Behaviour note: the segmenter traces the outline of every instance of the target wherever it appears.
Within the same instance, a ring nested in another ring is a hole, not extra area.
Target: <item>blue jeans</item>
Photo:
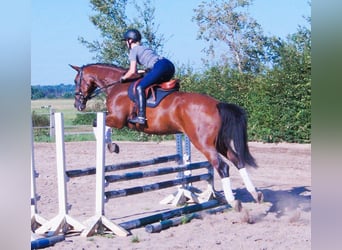
[[[157,61],[151,71],[148,72],[136,87],[136,96],[138,104],[138,113],[137,117],[129,120],[130,122],[144,124],[146,115],[146,102],[145,89],[152,84],[161,83],[169,80],[173,77],[175,72],[175,68],[173,63],[164,58]]]
[[[156,83],[161,83],[169,80],[173,77],[175,72],[175,68],[172,62],[171,62],[167,59],[164,58],[157,61],[151,71],[147,73],[138,85],[139,86],[144,90],[149,86]]]

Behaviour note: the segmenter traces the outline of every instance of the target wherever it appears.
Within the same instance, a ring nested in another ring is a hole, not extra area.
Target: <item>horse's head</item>
[[[97,86],[95,83],[93,78],[88,74],[87,73],[84,67],[81,67],[70,65],[73,69],[77,71],[77,74],[74,81],[75,83],[75,99],[74,106],[78,111],[82,111],[86,108],[86,104],[87,102],[91,97],[91,95],[96,88]]]

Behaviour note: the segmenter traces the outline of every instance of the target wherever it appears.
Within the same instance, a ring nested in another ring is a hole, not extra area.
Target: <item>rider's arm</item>
[[[131,62],[130,60],[130,65],[129,69],[121,79],[124,80],[128,79],[133,76],[136,72],[137,68],[137,61],[133,60]]]

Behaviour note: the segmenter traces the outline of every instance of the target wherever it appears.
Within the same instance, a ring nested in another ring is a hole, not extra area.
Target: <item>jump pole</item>
[[[186,206],[163,212],[149,216],[121,223],[119,225],[128,230],[129,230],[137,228],[153,223],[160,221],[163,221],[177,216],[181,216],[187,214],[216,207],[219,205],[219,201],[215,200],[209,200],[211,201],[203,202],[203,203]]]
[[[60,233],[60,232],[65,233],[72,228],[77,231],[82,231],[85,227],[85,226],[68,215],[67,196],[66,182],[65,165],[64,125],[63,113],[55,113],[55,129],[56,137],[55,135],[56,145],[56,155],[57,169],[58,191],[59,214],[51,220],[40,227],[36,231],[36,233],[41,234],[47,233],[48,236],[54,236]]]
[[[104,138],[105,128],[105,113],[98,112],[97,117],[96,138],[96,200],[95,215],[87,220],[85,223],[86,227],[81,234],[81,236],[86,237],[93,235],[97,229],[102,230],[103,227],[107,228],[115,234],[119,236],[126,236],[130,233],[122,227],[114,223],[105,217],[104,211],[105,199],[104,193],[105,185],[104,172],[105,158],[105,142]]]
[[[37,195],[36,188],[36,180],[35,180],[38,176],[38,175],[35,170],[34,148],[33,128],[32,124],[32,122],[31,125],[31,229],[33,232],[40,226],[47,222],[46,219],[45,219],[38,214],[37,201],[39,200],[39,196]]]

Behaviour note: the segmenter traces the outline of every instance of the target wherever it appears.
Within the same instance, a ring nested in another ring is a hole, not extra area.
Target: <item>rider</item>
[[[129,50],[129,54],[130,66],[128,71],[122,76],[121,81],[123,82],[127,79],[134,75],[137,71],[137,64],[143,65],[148,71],[137,86],[136,88],[138,103],[138,109],[139,107],[138,115],[132,119],[129,119],[129,122],[134,123],[145,124],[146,118],[146,102],[145,89],[152,84],[159,83],[170,80],[174,76],[175,68],[172,62],[165,58],[160,56],[153,50],[142,45],[141,44],[141,39],[142,37],[139,31],[135,29],[128,29],[124,34],[123,40],[125,41],[127,46]]]

